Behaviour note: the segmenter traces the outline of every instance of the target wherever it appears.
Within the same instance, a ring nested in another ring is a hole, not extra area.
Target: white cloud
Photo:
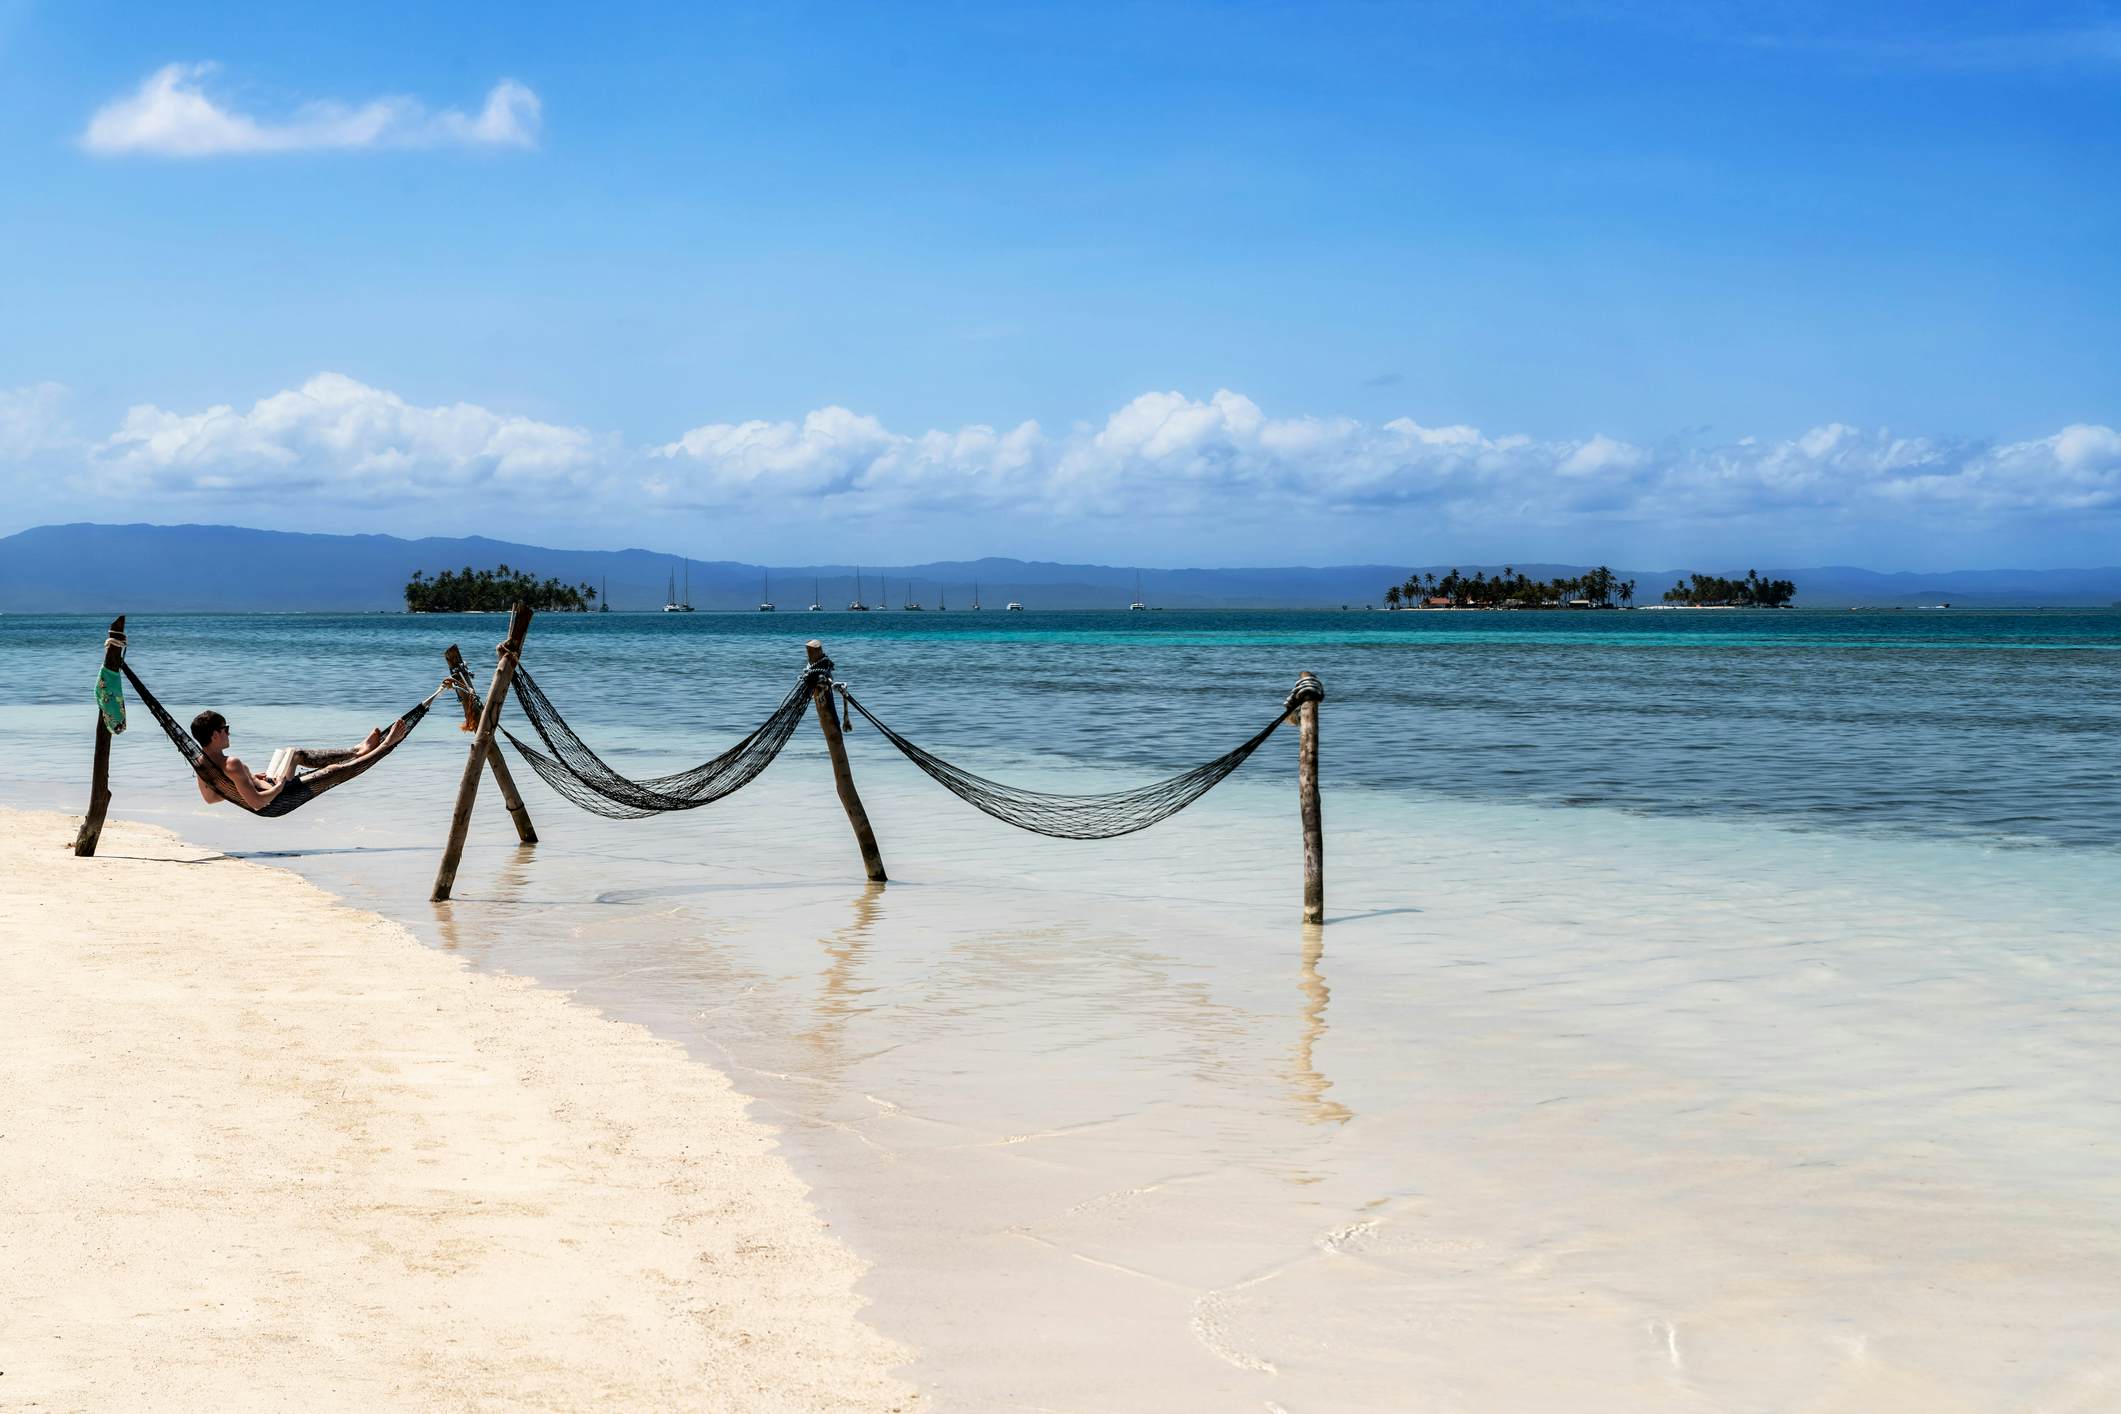
[[[70,441],[62,407],[67,391],[62,384],[46,381],[10,390],[0,388],[0,462],[20,462],[67,445]]]
[[[684,503],[734,505],[781,495],[807,495],[853,510],[931,506],[1034,510],[1063,515],[1268,517],[1286,511],[1419,507],[1468,520],[1498,512],[1539,521],[1581,517],[1715,517],[1814,509],[2042,512],[2121,511],[2121,434],[2101,425],[2071,426],[2049,437],[2008,444],[1907,437],[1830,422],[1783,441],[1750,437],[1712,448],[1650,449],[1602,434],[1555,440],[1489,435],[1466,425],[1428,427],[1404,417],[1375,426],[1344,418],[1272,418],[1250,399],[1224,389],[1203,402],[1172,391],[1142,394],[1098,424],[1051,436],[1029,421],[1004,436],[983,425],[907,436],[842,408],[824,408],[801,421],[711,425],[652,450],[651,493]]]
[[[472,487],[495,486],[563,498],[584,489],[614,458],[616,447],[583,430],[501,414],[473,404],[421,407],[342,375],[324,372],[297,389],[258,400],[246,413],[225,404],[186,414],[143,404],[128,410],[118,430],[92,452],[96,485],[121,492],[314,494],[345,499],[434,495]]]
[[[1714,446],[1645,447],[1603,434],[1549,440],[1396,419],[1378,425],[1340,417],[1277,417],[1228,389],[1202,400],[1176,392],[1143,393],[1098,422],[1051,433],[1036,422],[899,433],[875,417],[832,405],[795,419],[703,424],[666,443],[644,446],[463,403],[425,408],[342,375],[326,373],[239,411],[228,405],[187,413],[140,405],[90,455],[94,485],[122,494],[278,496],[344,502],[508,488],[532,506],[585,506],[591,495],[622,486],[648,507],[889,517],[921,512],[1190,524],[1272,523],[1315,515],[1418,516],[1438,525],[1651,521],[1662,523],[1838,516],[1857,524],[2121,514],[2121,434],[2106,425],[2076,424],[2045,437],[2003,444],[1902,435],[1829,422],[1782,440],[1750,436]],[[50,426],[56,393],[41,387],[0,396],[0,449],[28,425]]]
[[[329,100],[306,104],[280,122],[264,120],[236,111],[206,94],[200,82],[214,69],[210,64],[170,64],[149,76],[134,93],[105,105],[93,115],[80,141],[87,150],[103,155],[142,154],[183,158],[315,150],[454,146],[535,147],[541,123],[541,103],[534,92],[514,80],[502,80],[493,87],[477,114],[455,109],[432,111],[409,97],[388,96],[354,106]]]

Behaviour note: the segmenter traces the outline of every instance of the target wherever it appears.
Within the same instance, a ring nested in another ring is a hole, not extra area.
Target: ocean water
[[[821,632],[855,691],[908,736],[981,769],[1035,762],[1044,770],[1135,778],[1213,756],[1269,718],[1299,670],[1319,672],[1330,691],[1334,784],[1422,796],[1747,819],[1784,828],[1963,837],[1999,844],[2114,848],[2113,743],[2121,721],[2121,611],[2020,612],[1302,613],[744,614],[549,616],[538,620],[531,662],[550,691],[588,726],[627,735],[612,760],[691,761],[687,748],[755,724],[801,668],[801,639]],[[440,642],[501,634],[499,617],[169,616],[140,623],[133,662],[166,701],[381,714],[426,693]],[[8,707],[79,702],[81,642],[101,628],[78,618],[0,618],[0,687]],[[256,719],[267,733],[303,720],[285,713]],[[491,654],[466,644],[481,673]]]
[[[713,755],[781,699],[814,633],[870,708],[923,745],[984,774],[1060,790],[1132,785],[1215,756],[1271,718],[1299,670],[1321,675],[1329,923],[1301,926],[1293,734],[1282,734],[1194,809],[1146,834],[1095,844],[1019,834],[943,794],[858,722],[849,748],[893,881],[866,886],[813,726],[744,794],[688,815],[619,823],[578,814],[518,769],[543,843],[521,849],[489,792],[451,905],[424,902],[466,741],[444,711],[372,775],[278,823],[205,807],[144,711],[114,751],[115,813],[162,822],[209,849],[283,862],[482,967],[526,974],[685,1043],[752,1094],[840,1233],[872,1260],[872,1319],[924,1352],[911,1371],[942,1407],[973,1409],[2101,1409],[2121,1406],[2121,976],[2113,918],[2121,879],[2121,613],[1097,614],[545,616],[525,657],[578,730],[624,771],[647,775]],[[500,617],[147,617],[131,624],[133,665],[179,716],[219,706],[254,760],[283,742],[345,741],[428,691],[453,640],[485,677]],[[0,802],[78,810],[85,783],[100,621],[0,617]]]

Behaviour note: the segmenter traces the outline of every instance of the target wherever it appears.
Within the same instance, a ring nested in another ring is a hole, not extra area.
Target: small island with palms
[[[570,587],[551,577],[541,580],[526,572],[514,570],[504,563],[492,570],[476,570],[467,565],[460,571],[445,570],[431,579],[422,571],[415,571],[403,589],[407,613],[468,612],[505,612],[519,602],[538,612],[566,611],[586,613],[598,596],[596,589],[586,583]]]
[[[1481,570],[1468,576],[1455,568],[1444,574],[1411,572],[1404,582],[1386,587],[1383,597],[1388,610],[1519,609],[1605,609],[1634,607],[1637,580],[1621,580],[1610,567],[1600,566],[1580,576],[1537,580],[1507,566],[1494,577]],[[1765,579],[1753,570],[1742,580],[1692,573],[1664,593],[1662,607],[1716,607],[1787,608],[1797,591],[1793,581]]]

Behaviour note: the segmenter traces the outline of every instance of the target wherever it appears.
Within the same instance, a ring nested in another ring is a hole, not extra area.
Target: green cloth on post
[[[105,726],[114,735],[122,733],[126,726],[125,707],[122,678],[116,670],[107,668],[100,671],[96,691],[97,704]]]

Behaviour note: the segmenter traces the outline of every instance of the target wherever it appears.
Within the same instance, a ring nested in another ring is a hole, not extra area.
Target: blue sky
[[[51,519],[152,519],[532,538],[786,560],[1005,554],[1168,564],[1534,558],[1656,564],[1860,562],[1884,568],[2114,562],[2121,498],[2121,10],[2105,7],[1063,5],[673,7],[40,5],[0,0],[0,533]]]

